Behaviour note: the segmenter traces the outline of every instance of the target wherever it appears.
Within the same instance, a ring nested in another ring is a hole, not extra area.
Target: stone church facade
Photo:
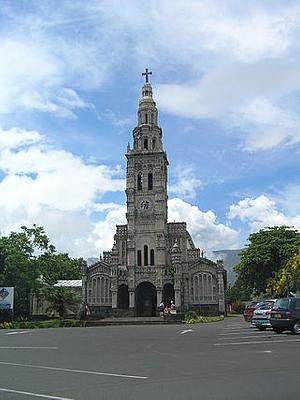
[[[163,146],[162,131],[158,124],[158,112],[152,93],[152,87],[148,80],[149,73],[146,69],[146,81],[142,88],[142,96],[139,102],[137,117],[138,122],[133,131],[133,147],[128,144],[126,157],[127,161],[126,190],[127,202],[126,225],[117,225],[112,251],[104,252],[100,260],[89,267],[83,267],[83,295],[95,315],[120,315],[153,316],[157,315],[159,303],[163,301],[166,306],[173,300],[178,310],[182,312],[192,309],[208,314],[224,313],[224,272],[222,260],[215,262],[201,256],[200,249],[196,248],[184,222],[167,222],[168,201],[167,189],[168,159]]]

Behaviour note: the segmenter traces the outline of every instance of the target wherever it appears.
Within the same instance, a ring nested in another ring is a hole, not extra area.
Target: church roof
[[[53,285],[56,287],[63,287],[76,288],[81,288],[82,286],[82,281],[81,279],[79,280],[57,280],[59,281],[55,284]]]

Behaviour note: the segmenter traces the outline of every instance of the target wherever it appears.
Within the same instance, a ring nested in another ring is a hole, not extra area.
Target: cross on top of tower
[[[145,76],[145,82],[147,83],[149,82],[148,77],[148,75],[152,75],[152,74],[151,70],[149,73],[148,68],[145,68],[145,72],[142,73],[142,76]]]

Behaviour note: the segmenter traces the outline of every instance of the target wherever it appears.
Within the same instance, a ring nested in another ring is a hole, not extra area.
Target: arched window
[[[148,247],[146,244],[144,247],[144,266],[148,266]]]
[[[96,288],[97,296],[97,300],[96,300],[99,305],[100,301],[100,277],[97,278]]]
[[[101,302],[102,306],[104,304],[105,292],[104,294],[105,288],[104,283],[105,285],[104,278],[105,277],[101,277]]]
[[[144,140],[144,149],[146,149],[147,151],[148,147],[148,140],[146,137]]]
[[[143,178],[142,177],[142,173],[138,173],[137,178],[137,188],[138,190],[142,190],[142,182]]]
[[[195,283],[194,287],[195,285],[194,297],[196,302],[200,301],[199,300],[199,284],[198,277],[196,274],[195,279]]]
[[[148,121],[148,115],[149,114],[145,113],[145,122],[147,125]]]
[[[154,264],[154,249],[151,249],[150,252],[150,265],[153,266]]]
[[[199,274],[199,299],[203,300],[203,287],[202,274]]]
[[[153,190],[153,173],[148,173],[148,190]]]
[[[151,113],[151,122],[153,125],[154,121],[154,115],[155,114]]]
[[[152,149],[155,149],[156,147],[156,138],[153,138],[152,143]]]
[[[140,266],[142,265],[142,255],[141,250],[138,250],[137,253],[137,265]]]
[[[96,301],[96,280],[97,279],[93,278],[93,284],[92,289],[93,287],[92,291],[93,295],[93,300],[92,300],[95,305]]]

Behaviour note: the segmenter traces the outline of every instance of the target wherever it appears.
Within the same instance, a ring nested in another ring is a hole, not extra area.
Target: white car
[[[252,317],[251,324],[256,327],[260,330],[267,330],[265,329],[271,327],[271,325],[270,320],[272,308],[276,300],[275,299],[272,299],[268,300],[264,300],[263,304],[262,304],[256,309],[255,309]]]

